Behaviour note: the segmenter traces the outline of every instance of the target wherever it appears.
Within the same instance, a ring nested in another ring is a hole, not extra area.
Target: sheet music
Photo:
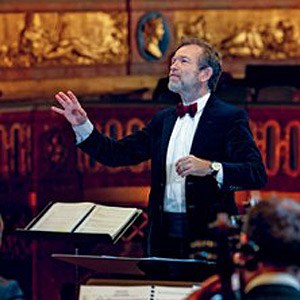
[[[185,300],[188,295],[192,293],[196,288],[192,286],[188,287],[168,286],[161,286],[157,285],[153,286],[149,285],[135,286],[123,286],[107,285],[103,286],[99,285],[95,286],[83,285],[80,288],[79,300],[144,300]]]
[[[80,287],[79,300],[137,300],[148,300],[152,298],[150,298],[152,287],[150,286],[92,286],[84,285]]]
[[[185,300],[188,295],[189,295],[193,292],[194,288],[192,287],[186,287],[162,286],[156,285],[154,290],[154,300]]]
[[[52,205],[45,213],[40,220],[29,229],[32,230],[44,231],[67,232],[71,232],[76,225],[88,212],[95,204],[89,202],[69,203],[65,203],[57,202]]]
[[[45,209],[34,219],[27,226],[26,230],[35,231],[40,231],[62,233],[77,233],[100,234],[110,235],[113,241],[121,232],[127,228],[131,223],[142,211],[141,209],[124,207],[119,207],[102,205],[89,202],[78,202],[74,203],[70,202],[65,203],[63,202],[57,202]]]
[[[98,233],[109,234],[113,239],[117,235],[124,225],[128,223],[132,217],[136,214],[137,210],[136,208],[112,207],[97,205],[91,213],[88,218],[81,223],[76,230],[76,232],[87,233]]]

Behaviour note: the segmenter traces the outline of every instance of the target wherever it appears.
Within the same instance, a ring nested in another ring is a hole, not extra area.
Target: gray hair
[[[181,42],[179,46],[177,47],[176,51],[180,48],[184,46],[191,45],[197,45],[203,50],[203,54],[199,59],[199,70],[203,69],[204,67],[208,67],[212,68],[213,72],[212,76],[211,77],[208,82],[208,87],[211,91],[215,91],[218,81],[222,72],[222,68],[221,57],[220,53],[210,44],[203,39],[192,37],[184,37]]]

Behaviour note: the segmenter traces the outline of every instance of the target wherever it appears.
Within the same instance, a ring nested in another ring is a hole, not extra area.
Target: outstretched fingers
[[[51,106],[51,110],[59,114],[64,115],[64,110],[59,108],[55,106]]]
[[[80,107],[81,106],[77,98],[73,92],[69,90],[68,92],[67,90],[67,94],[72,103],[75,104]]]
[[[68,104],[65,97],[64,98],[64,93],[60,92],[59,93],[55,95],[55,99],[59,102],[62,107],[65,108]]]
[[[58,101],[61,106],[62,107],[57,107],[53,106],[52,105],[51,110],[59,114],[64,116],[72,125],[76,125],[83,124],[87,119],[87,114],[85,111],[81,106],[76,96],[70,91],[69,91],[65,93],[61,91],[55,95],[55,99]]]
[[[65,103],[69,105],[73,103],[73,102],[68,94],[63,92],[60,92],[57,94],[59,98],[63,100]]]

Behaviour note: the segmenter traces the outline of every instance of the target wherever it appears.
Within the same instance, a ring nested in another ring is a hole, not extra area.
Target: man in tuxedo
[[[243,228],[242,239],[245,248],[246,243],[251,246],[252,250],[245,251],[240,260],[244,266],[242,273],[245,287],[245,297],[242,299],[251,300],[261,300],[265,299],[282,300],[293,300],[300,299],[300,260],[299,256],[300,250],[300,203],[290,199],[279,200],[273,199],[260,202],[253,208],[249,211]]]
[[[151,159],[152,177],[148,211],[149,218],[146,254],[153,256],[178,257],[188,257],[190,241],[206,237],[208,224],[215,219],[217,212],[224,211],[231,215],[238,213],[234,200],[234,191],[244,189],[259,189],[266,184],[266,175],[260,154],[249,128],[246,111],[223,102],[214,95],[215,86],[222,71],[220,57],[216,50],[202,39],[186,39],[177,49],[172,59],[169,76],[169,89],[181,96],[182,101],[177,108],[168,108],[157,113],[146,127],[118,141],[111,139],[96,130],[76,97],[71,91],[58,93],[55,97],[62,107],[52,107],[52,110],[62,115],[71,123],[76,135],[78,147],[100,162],[109,166],[123,166],[135,164]]]

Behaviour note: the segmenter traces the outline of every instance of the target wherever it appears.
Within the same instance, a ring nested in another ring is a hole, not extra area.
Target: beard
[[[198,79],[199,73],[198,71],[188,74],[183,75],[185,76],[175,76],[175,78],[169,77],[168,88],[170,91],[181,94],[184,93],[189,93],[193,91],[197,91],[201,86],[201,84]]]
[[[182,83],[180,82],[173,82],[170,80],[169,79],[168,85],[168,89],[173,92],[178,93],[182,88]]]

